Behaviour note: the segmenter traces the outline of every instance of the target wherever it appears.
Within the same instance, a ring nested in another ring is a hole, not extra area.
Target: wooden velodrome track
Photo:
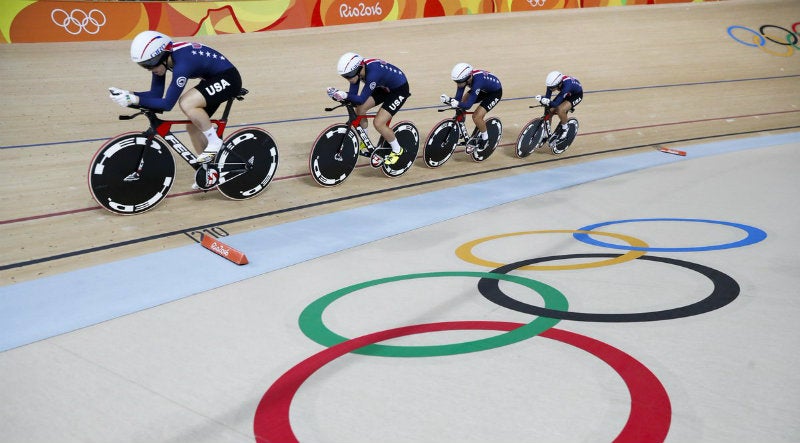
[[[144,91],[150,78],[128,60],[128,41],[66,44],[14,44],[0,46],[3,98],[0,160],[6,173],[0,196],[0,219],[4,242],[0,258],[3,285],[193,242],[183,233],[214,226],[234,233],[427,190],[604,156],[645,150],[677,140],[697,140],[798,126],[799,56],[777,57],[735,42],[725,33],[730,24],[744,24],[754,28],[766,23],[788,26],[787,17],[796,17],[797,5],[794,1],[727,1],[718,3],[577,10],[428,19],[358,26],[197,38],[222,50],[240,68],[251,95],[234,105],[230,126],[255,124],[270,131],[279,145],[280,161],[275,181],[258,198],[243,202],[230,201],[217,193],[189,193],[193,173],[181,162],[171,197],[154,210],[134,217],[115,216],[100,209],[90,196],[85,183],[89,159],[107,137],[144,128],[144,121],[117,121],[121,109],[106,98],[108,85]],[[504,100],[494,113],[504,122],[503,148],[480,165],[458,155],[440,169],[427,169],[421,161],[404,176],[390,180],[370,168],[358,168],[343,185],[333,189],[319,188],[308,175],[308,153],[311,144],[323,127],[344,119],[322,111],[331,101],[323,94],[327,86],[345,87],[334,71],[338,55],[349,50],[391,61],[407,71],[413,93],[400,117],[414,121],[423,135],[444,115],[435,111],[439,94],[455,90],[448,76],[451,65],[462,60],[496,73],[504,84]],[[514,157],[511,147],[522,125],[533,117],[530,97],[541,93],[543,77],[554,68],[580,78],[587,93],[577,113],[583,134],[562,157],[540,152],[523,161]],[[563,37],[553,38],[555,29],[563,30]],[[182,117],[177,109],[168,116]]]
[[[234,105],[230,126],[257,125],[270,131],[279,145],[280,161],[276,178],[261,196],[245,202],[230,201],[216,192],[190,193],[192,171],[182,162],[170,197],[153,211],[130,217],[117,216],[100,209],[90,196],[85,182],[89,160],[105,139],[118,133],[145,129],[144,120],[117,121],[121,109],[106,98],[109,85],[141,91],[149,86],[149,77],[128,60],[128,41],[66,44],[13,44],[0,46],[0,80],[4,96],[0,116],[0,157],[5,173],[0,200],[0,229],[4,243],[0,257],[4,285],[195,242],[188,233],[216,226],[232,234],[346,208],[460,184],[609,156],[643,151],[676,141],[705,140],[798,129],[800,94],[800,54],[782,58],[736,42],[725,33],[729,25],[744,25],[757,30],[762,23],[790,27],[799,10],[793,0],[735,0],[712,3],[539,12],[427,19],[354,26],[197,38],[223,51],[240,68],[251,95]],[[452,64],[462,60],[496,73],[504,84],[504,100],[493,113],[504,122],[503,146],[487,161],[476,164],[459,154],[439,169],[427,169],[420,160],[405,176],[391,180],[369,167],[358,168],[342,186],[323,190],[308,175],[308,149],[322,128],[345,118],[322,110],[331,103],[324,93],[327,86],[345,87],[334,71],[339,54],[351,50],[390,61],[406,70],[413,93],[399,118],[413,120],[423,136],[444,115],[436,112],[439,94],[455,91],[448,75]],[[554,68],[581,79],[587,94],[577,113],[583,133],[565,154],[536,153],[525,160],[516,159],[511,148],[521,126],[533,117],[531,96],[542,93],[543,76]],[[167,116],[183,117],[176,109]]]

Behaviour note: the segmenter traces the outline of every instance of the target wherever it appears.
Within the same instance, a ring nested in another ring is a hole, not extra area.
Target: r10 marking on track
[[[201,243],[203,236],[206,235],[211,236],[217,238],[225,237],[229,235],[227,231],[221,227],[215,226],[216,227],[206,228],[201,230],[197,230],[187,231],[183,233],[197,243]]]

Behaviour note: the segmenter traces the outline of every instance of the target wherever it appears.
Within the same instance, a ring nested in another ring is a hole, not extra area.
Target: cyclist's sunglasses
[[[138,65],[148,70],[150,70],[160,65],[164,60],[168,54],[166,51],[158,56],[146,61],[138,62]]]
[[[360,66],[359,68],[354,70],[353,72],[346,74],[342,74],[342,77],[348,80],[353,78],[357,76],[360,71]]]

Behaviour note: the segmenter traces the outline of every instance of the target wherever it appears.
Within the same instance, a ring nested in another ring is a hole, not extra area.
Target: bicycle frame
[[[184,145],[171,131],[172,126],[178,124],[194,124],[189,120],[163,120],[156,116],[157,112],[147,109],[143,109],[132,115],[125,116],[120,115],[119,120],[129,120],[134,118],[139,115],[144,115],[149,119],[150,126],[144,133],[147,139],[147,146],[151,143],[153,138],[157,135],[166,141],[172,150],[175,152],[196,170],[202,166],[196,162],[197,158],[195,153]],[[227,124],[229,115],[234,98],[230,98],[226,103],[222,116],[218,119],[211,119],[211,123],[217,125],[217,134],[221,139]],[[141,169],[143,165],[143,157],[144,149],[143,147],[139,167],[136,172],[141,174]]]
[[[376,148],[371,141],[365,130],[361,125],[362,120],[366,119],[375,118],[376,114],[359,114],[357,113],[354,105],[348,101],[343,101],[337,106],[325,108],[325,111],[329,112],[337,109],[341,107],[347,107],[348,115],[347,125],[353,127],[359,138],[365,145],[370,152],[373,152]],[[341,160],[341,153],[342,145],[336,153],[337,159]],[[391,123],[391,117],[387,122],[387,127],[390,127]]]
[[[577,134],[578,128],[578,121],[574,118],[569,118],[567,123],[573,132],[564,134],[564,136],[570,139],[566,141],[556,140],[549,140],[553,136],[552,125],[552,118],[557,114],[553,112],[551,107],[540,104],[529,106],[531,109],[540,107],[544,107],[542,117],[538,117],[532,120],[523,127],[519,134],[516,144],[516,157],[523,158],[531,154],[534,150],[546,143],[549,145],[554,154],[561,154],[569,147]],[[570,113],[574,111],[574,107],[567,112]]]
[[[469,133],[466,126],[466,116],[474,113],[460,108],[456,108],[456,114],[453,118],[457,125],[459,136],[460,144],[466,144],[469,138]],[[450,109],[449,108],[439,109],[439,112],[444,112]]]

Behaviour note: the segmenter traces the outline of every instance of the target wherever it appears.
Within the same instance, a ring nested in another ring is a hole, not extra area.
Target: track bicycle
[[[323,130],[314,142],[309,157],[309,168],[312,178],[321,186],[329,187],[338,185],[345,181],[357,164],[359,155],[369,158],[372,168],[380,168],[385,175],[391,178],[400,176],[411,168],[419,150],[419,134],[415,125],[409,121],[402,121],[391,127],[404,152],[395,164],[389,165],[384,161],[391,151],[391,147],[381,136],[377,144],[373,145],[366,132],[359,124],[366,118],[374,118],[375,114],[358,115],[352,102],[345,100],[335,107],[324,108],[327,113],[344,106],[349,114],[347,122],[332,125]],[[391,124],[391,119],[387,124]]]
[[[496,149],[502,137],[502,123],[499,118],[493,117],[486,119],[488,139],[485,149],[477,149],[478,139],[478,128],[474,128],[471,135],[468,135],[464,116],[474,114],[462,108],[456,108],[454,116],[439,122],[432,128],[427,137],[424,147],[423,157],[426,165],[431,168],[435,168],[444,164],[453,154],[458,146],[464,146],[467,153],[474,161],[479,162],[486,160]],[[453,108],[440,108],[437,112],[445,112]]]
[[[551,122],[553,115],[550,111],[550,107],[542,105],[535,105],[528,108],[544,107],[544,113],[542,117],[537,117],[526,124],[521,131],[516,142],[516,153],[517,157],[522,158],[526,157],[543,145],[552,136],[551,127]],[[579,124],[576,118],[572,117],[567,120],[568,130],[566,138],[560,138],[548,143],[554,155],[555,154],[561,154],[572,144],[578,132]],[[574,112],[573,108],[570,112]]]
[[[153,208],[166,197],[175,180],[176,168],[172,150],[195,170],[195,184],[200,190],[207,191],[216,187],[224,196],[236,200],[253,198],[266,188],[276,172],[278,161],[278,151],[274,139],[267,131],[254,127],[239,129],[224,139],[222,147],[212,163],[198,164],[196,155],[181,142],[170,129],[174,124],[191,124],[191,120],[162,120],[157,115],[160,111],[134,106],[139,111],[130,115],[120,115],[119,120],[129,120],[143,115],[149,119],[149,128],[143,132],[130,132],[119,135],[106,142],[96,153],[89,164],[88,183],[93,198],[104,208],[114,213],[128,215],[142,213]],[[234,98],[227,101],[221,118],[211,120],[217,127],[217,134],[222,139]],[[235,99],[241,101],[248,92],[244,87]]]

